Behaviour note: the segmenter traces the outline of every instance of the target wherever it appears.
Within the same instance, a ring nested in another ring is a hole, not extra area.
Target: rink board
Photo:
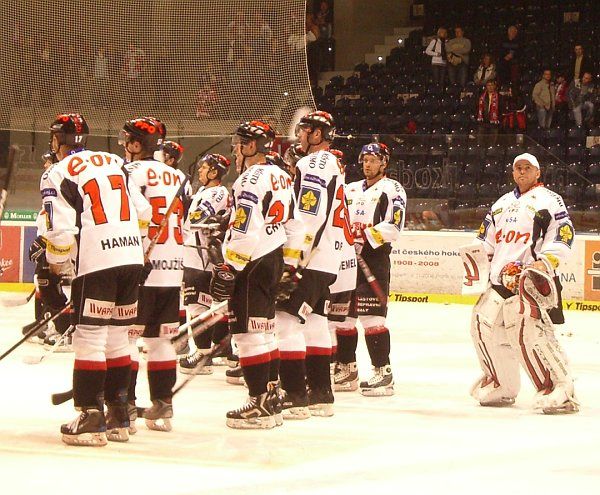
[[[391,271],[390,300],[402,302],[462,303],[472,304],[476,297],[460,295],[464,272],[458,249],[462,245],[471,243],[475,235],[473,232],[416,232],[406,231],[394,246],[391,256]],[[563,286],[564,307],[571,310],[600,311],[600,236],[578,234],[573,244],[573,255],[561,268],[561,282]],[[36,235],[35,222],[19,221],[5,221],[0,228],[0,262],[5,271],[0,279],[1,290],[30,290],[30,284],[33,280],[34,264],[27,259],[28,247]]]

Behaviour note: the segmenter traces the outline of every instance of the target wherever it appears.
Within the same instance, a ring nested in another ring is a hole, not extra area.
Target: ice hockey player
[[[334,399],[331,387],[330,368],[332,345],[326,314],[326,305],[329,298],[329,286],[335,281],[339,268],[344,244],[352,242],[344,192],[344,171],[336,156],[328,151],[336,130],[332,116],[328,112],[316,111],[303,116],[297,127],[297,136],[306,156],[297,162],[295,181],[295,190],[298,209],[310,244],[306,256],[306,265],[299,280],[295,275],[293,267],[286,267],[282,286],[285,290],[277,307],[276,323],[281,355],[281,386],[286,392],[283,402],[283,416],[292,419],[305,419],[311,416],[332,416]]]
[[[213,266],[222,263],[220,226],[225,222],[225,229],[230,215],[231,199],[229,192],[222,182],[230,167],[230,160],[219,154],[207,154],[199,160],[198,176],[201,186],[192,198],[188,215],[184,224],[184,238],[185,248],[183,261],[184,267],[183,283],[184,291],[184,303],[191,319],[199,315],[211,307],[210,284]],[[180,359],[179,364],[181,373],[211,374],[212,370],[210,359],[204,366],[198,366],[199,361],[211,351],[211,342],[219,343],[228,334],[227,316],[222,320],[201,334],[194,337],[196,351]],[[205,227],[209,225],[218,226],[213,228]]]
[[[574,392],[573,379],[564,353],[554,334],[554,324],[564,324],[558,271],[570,255],[574,236],[574,229],[563,199],[540,183],[540,166],[536,157],[526,152],[513,160],[513,178],[517,187],[494,203],[483,221],[475,244],[468,247],[463,255],[472,283],[480,282],[484,291],[472,312],[471,334],[483,373],[472,389],[472,396],[484,406],[511,406],[520,390],[519,361],[537,389],[533,408],[548,414],[570,413],[579,411]]]
[[[129,195],[121,157],[109,153],[84,150],[90,129],[80,114],[62,114],[52,123],[50,148],[59,161],[43,175],[40,186],[47,223],[45,256],[49,264],[48,284],[55,289],[55,298],[66,299],[60,290],[60,275],[73,258],[76,263],[76,276],[72,284],[73,323],[77,326],[72,339],[75,358],[73,377],[74,406],[82,412],[74,421],[61,427],[62,439],[66,444],[98,446],[107,444],[107,428],[115,433],[113,440],[127,440],[128,415],[127,398],[131,361],[128,346],[128,326],[134,323],[137,310],[138,282],[143,264],[143,254],[136,209]],[[107,405],[106,417],[103,410],[105,400]]]
[[[161,151],[162,153],[162,162],[171,167],[177,169],[182,158],[184,150],[183,146],[179,143],[169,140],[165,140],[162,145]]]
[[[229,324],[233,340],[237,347],[242,371],[250,396],[246,405],[227,413],[227,426],[234,428],[271,428],[282,423],[278,408],[277,388],[275,384],[279,354],[274,337],[275,299],[284,264],[296,265],[300,256],[304,239],[302,230],[296,236],[287,234],[285,225],[293,214],[293,188],[291,178],[277,166],[266,163],[266,155],[271,149],[276,134],[271,126],[261,121],[253,120],[239,125],[231,142],[237,169],[243,171],[232,187],[233,210],[231,222],[223,244],[224,263],[214,266],[210,289],[214,301],[229,300]]]
[[[391,243],[399,239],[404,225],[407,198],[403,187],[396,181],[386,177],[386,170],[389,164],[390,154],[388,147],[384,143],[374,142],[363,146],[358,160],[366,179],[350,183],[346,188],[347,199],[356,252],[364,259],[385,294],[389,293]],[[356,325],[357,318],[365,329],[365,338],[374,373],[370,379],[360,383],[360,392],[366,396],[388,396],[393,394],[393,377],[390,362],[390,333],[386,323],[387,306],[381,304],[362,271],[359,269],[349,317],[337,327],[339,369],[334,378],[334,390],[343,391],[355,390],[357,385],[356,347],[358,335]]]
[[[306,155],[300,143],[292,143],[286,150],[283,156],[283,160],[286,165],[286,170],[294,180],[295,177],[296,167],[298,161]]]
[[[141,334],[148,352],[148,380],[152,405],[143,415],[148,428],[160,431],[170,431],[173,412],[172,401],[172,390],[176,380],[176,353],[169,339],[178,334],[180,290],[183,273],[183,224],[184,210],[182,196],[191,192],[185,174],[153,158],[154,153],[162,146],[164,127],[153,117],[141,117],[127,121],[120,132],[119,141],[130,160],[125,167],[129,177],[129,188],[142,194],[152,207],[152,214],[147,234],[144,240],[144,250],[156,237],[156,244],[145,261],[145,272],[147,276],[140,289],[137,320],[131,331],[132,340]],[[132,426],[135,419],[135,387],[138,373],[136,369],[132,375],[128,400]],[[173,202],[174,207],[165,229],[159,234],[159,226]],[[137,347],[131,344],[130,349],[135,362]]]

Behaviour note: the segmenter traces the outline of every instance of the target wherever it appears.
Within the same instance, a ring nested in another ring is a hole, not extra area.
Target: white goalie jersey
[[[201,186],[192,198],[187,217],[184,224],[184,243],[185,247],[183,263],[185,267],[208,271],[212,270],[213,266],[209,261],[206,249],[208,246],[208,240],[202,229],[202,224],[211,216],[218,214],[229,215],[232,202],[229,192],[225,186],[217,186],[208,188]]]
[[[132,198],[128,192],[127,179],[122,169],[124,161],[115,154],[85,150],[70,155],[54,165],[43,174],[40,184],[46,226],[44,235],[47,241],[46,255],[49,263],[62,263],[74,258],[78,276],[114,267],[132,264],[143,264],[142,242],[138,224],[138,212],[142,217],[148,213],[148,204],[138,197]]]
[[[259,258],[282,246],[285,263],[296,265],[304,248],[304,228],[295,216],[292,181],[289,176],[275,165],[259,164],[251,167],[238,177],[232,188],[233,207],[230,220],[230,225],[223,244],[223,256],[225,262],[240,272],[251,261]]]
[[[168,221],[167,227],[159,237],[149,258],[153,267],[145,283],[146,286],[163,287],[180,287],[183,274],[183,224],[184,208],[182,198],[176,196],[187,177],[184,173],[156,160],[142,160],[129,163],[125,167],[129,175],[130,187],[132,194],[141,193],[151,206],[151,216],[147,236],[143,239],[144,252],[150,243],[158,234],[159,227],[172,201],[175,200],[175,207]],[[184,195],[191,193],[190,187],[188,182],[184,188]]]
[[[521,195],[517,189],[504,195],[494,203],[480,227],[477,239],[483,246],[488,255],[492,256],[490,271],[490,282],[501,286],[500,273],[503,267],[510,262],[519,261],[528,264],[540,259],[545,259],[556,271],[569,255],[575,234],[573,226],[564,202],[561,196],[540,185]]]

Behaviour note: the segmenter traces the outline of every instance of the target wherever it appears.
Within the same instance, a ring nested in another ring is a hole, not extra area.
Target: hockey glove
[[[29,260],[35,263],[39,261],[43,263],[45,260],[45,252],[47,243],[43,236],[37,236],[30,245],[28,254]]]
[[[235,284],[236,271],[232,266],[222,263],[214,266],[209,291],[214,301],[219,302],[231,299],[234,290]]]
[[[145,283],[147,279],[153,268],[151,261],[146,261],[144,264],[140,273],[139,285],[143,286]]]
[[[217,238],[211,238],[208,243],[207,252],[208,258],[210,262],[214,265],[218,265],[224,263],[222,252],[222,241]]]
[[[50,271],[49,267],[46,263],[38,272],[37,277],[38,288],[43,303],[53,309],[61,309],[65,306],[67,299],[61,287],[61,275],[54,274]]]
[[[278,286],[277,291],[277,295],[276,297],[277,301],[281,301],[289,299],[290,295],[295,291],[302,276],[300,272],[294,267],[290,265],[286,265],[281,279]]]

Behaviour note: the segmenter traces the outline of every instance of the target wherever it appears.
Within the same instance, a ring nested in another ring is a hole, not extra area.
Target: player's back
[[[116,155],[106,152],[85,150],[69,155],[55,165],[42,176],[41,188],[48,229],[47,236],[51,242],[55,241],[59,244],[69,236],[75,236],[78,242],[77,267],[78,275],[118,266],[142,263],[142,253],[137,214],[131,203],[127,187],[127,179],[122,169],[123,161]]]
[[[344,174],[343,169],[336,156],[327,151],[318,151],[307,156],[298,161],[296,177],[296,192],[299,212],[306,229],[306,234],[313,237],[313,251],[307,267],[314,270],[337,274],[340,264],[342,251],[344,244],[351,244],[352,240],[344,189]]]
[[[153,266],[152,270],[146,281],[145,286],[179,286],[183,275],[183,225],[184,207],[181,197],[175,198],[186,178],[184,173],[157,160],[138,160],[125,165],[133,186],[137,187],[149,203],[152,209],[152,214],[147,236],[144,240],[144,251],[158,234],[159,226],[171,204],[175,200],[174,210],[169,219],[167,226],[158,238],[149,258]]]

